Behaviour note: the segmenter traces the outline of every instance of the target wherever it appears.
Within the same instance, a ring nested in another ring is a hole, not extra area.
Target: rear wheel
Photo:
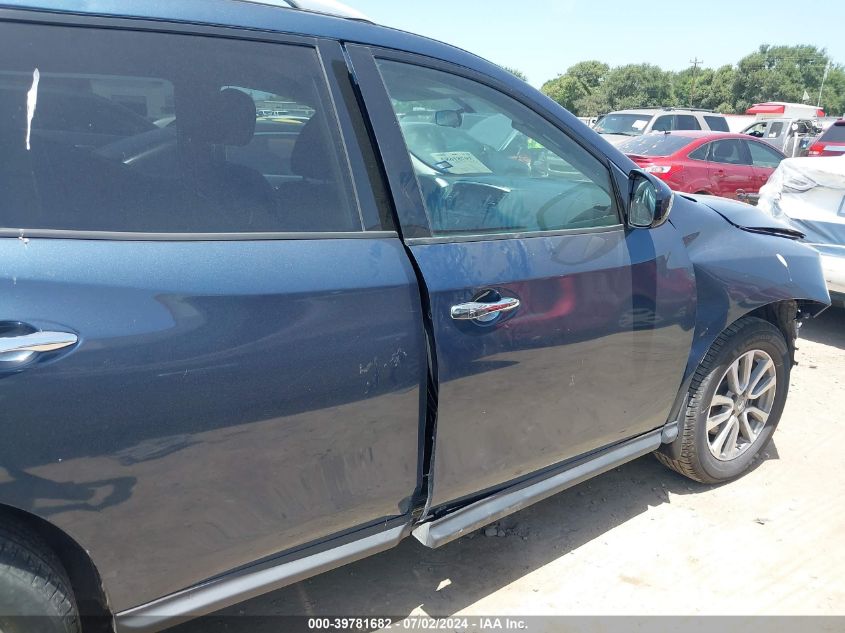
[[[788,347],[782,333],[768,321],[747,316],[731,326],[718,337],[697,369],[689,391],[689,400],[683,420],[680,457],[675,460],[660,452],[654,453],[661,462],[685,476],[703,483],[716,483],[733,479],[746,471],[757,453],[768,444],[782,414],[789,385],[790,359]]]
[[[80,633],[80,623],[74,598],[66,572],[52,551],[42,542],[27,531],[16,526],[0,526],[0,632],[5,633]]]

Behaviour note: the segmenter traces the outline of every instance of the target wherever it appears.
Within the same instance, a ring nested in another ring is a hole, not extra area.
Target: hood
[[[758,233],[768,234],[797,240],[806,237],[803,233],[784,221],[777,219],[757,208],[748,204],[720,197],[705,195],[681,194],[676,193],[703,205],[720,215],[731,224],[743,230]]]

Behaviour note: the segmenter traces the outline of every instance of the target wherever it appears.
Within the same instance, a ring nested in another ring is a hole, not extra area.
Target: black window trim
[[[333,110],[333,118],[342,148],[342,154],[339,158],[346,186],[354,198],[351,202],[355,205],[361,229],[357,231],[263,232],[231,232],[219,233],[197,232],[136,232],[54,229],[34,229],[0,226],[0,238],[100,240],[123,241],[251,241],[310,239],[349,239],[398,237],[397,230],[366,231],[359,189],[362,185],[356,177],[348,145],[354,137],[346,121],[340,115],[339,106],[349,107],[345,100],[340,98],[339,90],[325,64],[325,52],[321,48],[325,42],[339,43],[334,40],[253,28],[134,18],[79,14],[37,9],[0,9],[0,23],[11,23],[105,30],[111,30],[171,34],[300,46],[312,49],[318,62],[325,89],[330,98]]]
[[[603,232],[624,230],[625,226],[623,215],[624,201],[612,169],[609,157],[586,144],[573,129],[536,104],[492,77],[461,65],[421,54],[362,44],[354,44],[355,49],[368,52],[374,64],[380,59],[418,66],[452,74],[486,86],[514,100],[530,110],[598,160],[607,171],[618,221],[615,225],[555,230],[549,231],[524,231],[487,233],[464,235],[432,235],[429,220],[428,235],[406,237],[404,241],[410,245],[417,244],[449,243],[511,239]],[[397,124],[392,134],[398,135],[405,155],[407,151]],[[378,83],[387,98],[387,89],[376,67]],[[415,177],[414,187],[421,203],[423,198]]]

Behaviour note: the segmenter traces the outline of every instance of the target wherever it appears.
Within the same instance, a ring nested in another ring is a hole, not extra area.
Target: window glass
[[[746,165],[750,164],[749,160],[739,139],[728,139],[726,140],[716,141],[712,143],[713,146],[710,158],[712,162],[740,165]]]
[[[705,120],[712,131],[717,131],[730,132],[729,127],[727,122],[725,118],[721,116],[709,115],[704,115]]]
[[[749,141],[747,145],[749,149],[753,165],[758,167],[775,168],[780,164],[784,157],[765,143]]]
[[[675,129],[674,119],[674,115],[664,115],[657,118],[654,123],[652,127],[652,131],[670,131]]]
[[[668,156],[680,150],[696,140],[690,137],[670,134],[647,134],[631,139],[627,139],[616,147],[624,153],[642,156]]]
[[[749,127],[743,132],[749,135],[754,136],[759,138],[763,136],[766,126],[766,122],[760,122]]]
[[[434,235],[475,234],[591,228],[617,225],[619,221],[607,169],[600,161],[536,113],[507,96],[482,84],[444,72],[390,61],[380,61],[379,66],[393,104],[423,195]]]
[[[675,124],[677,130],[700,130],[701,126],[695,116],[687,114],[677,114]]]
[[[845,124],[835,123],[829,127],[827,131],[819,138],[820,141],[839,142],[845,142]]]
[[[9,228],[136,232],[352,231],[362,229],[357,207],[351,203],[349,176],[316,53],[310,48],[177,35],[0,23],[0,139],[5,155],[0,167],[0,226]],[[33,115],[28,124],[27,103]]]
[[[784,123],[782,122],[773,122],[770,126],[766,134],[767,138],[777,138],[781,133],[783,129]]]
[[[704,161],[708,160],[708,153],[711,147],[712,143],[708,143],[701,146],[689,154],[688,158],[696,160],[700,160]]]
[[[642,114],[610,113],[598,119],[593,128],[597,132],[603,134],[614,134],[630,136],[636,136],[641,135],[647,126],[651,118],[651,114]]]

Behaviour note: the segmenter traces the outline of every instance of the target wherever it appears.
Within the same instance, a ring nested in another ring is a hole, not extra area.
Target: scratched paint
[[[40,77],[39,69],[36,67],[33,72],[33,77],[32,84],[27,94],[27,121],[26,144],[26,148],[29,152],[31,148],[30,141],[32,120],[34,119],[37,104],[38,88]]]

